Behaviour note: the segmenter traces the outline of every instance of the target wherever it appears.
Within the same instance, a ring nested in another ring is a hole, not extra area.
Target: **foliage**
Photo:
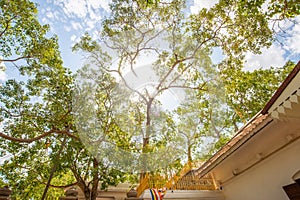
[[[282,69],[258,70],[251,72],[242,71],[245,53],[249,51],[259,54],[262,47],[270,46],[274,39],[274,26],[269,27],[270,23],[276,24],[281,20],[292,18],[300,14],[298,1],[271,0],[266,9],[262,7],[266,1],[220,0],[212,9],[203,9],[197,14],[186,16],[184,1],[176,0],[167,1],[157,0],[142,1],[138,0],[113,0],[111,6],[111,15],[103,22],[101,38],[93,39],[87,34],[83,36],[81,41],[74,46],[74,50],[84,51],[88,56],[88,61],[97,66],[97,73],[101,72],[96,92],[100,128],[120,147],[130,151],[153,152],[167,146],[167,141],[178,139],[176,133],[183,132],[194,140],[191,145],[198,146],[204,134],[219,139],[210,153],[228,141],[224,127],[234,128],[257,112],[286,75],[294,64],[289,62]],[[69,69],[64,68],[59,51],[56,36],[48,37],[49,26],[40,24],[37,19],[37,9],[35,4],[27,0],[18,1],[0,0],[0,62],[15,68],[23,75],[21,80],[8,79],[0,88],[0,117],[1,127],[0,156],[11,156],[0,168],[1,177],[14,190],[14,197],[21,199],[42,198],[42,193],[53,171],[53,176],[47,198],[55,198],[62,194],[62,188],[76,184],[82,189],[87,199],[96,199],[98,183],[102,189],[123,180],[124,173],[96,159],[81,142],[75,124],[73,105],[75,88],[74,77]],[[138,62],[145,56],[153,56],[154,70],[158,78],[154,92],[147,89],[140,91],[126,84],[125,71],[129,69],[133,74]],[[176,110],[180,124],[170,113],[160,109],[158,97],[171,88],[185,89],[185,95],[191,99]],[[217,109],[210,101],[217,98],[221,80],[224,84],[229,112],[221,110],[224,100]],[[123,95],[132,95],[139,98],[140,102],[130,101],[126,108],[118,110],[120,101],[129,99],[119,95],[119,85],[115,75],[123,81],[126,91],[122,88]],[[220,66],[212,65],[211,56],[214,48],[221,48],[225,57]],[[166,176],[174,173],[174,169],[180,169],[180,163],[178,158],[168,167],[159,171]],[[135,146],[132,133],[142,133],[142,146]],[[89,76],[94,74],[92,70],[78,72]],[[114,55],[118,59],[115,68],[111,68]],[[222,112],[212,115],[213,108]],[[130,120],[134,122],[128,128],[124,129]],[[210,75],[220,75],[220,80]],[[163,48],[152,44],[162,44]]]
[[[156,118],[147,112],[155,107],[154,102],[159,96],[172,88],[184,88],[186,93],[193,100],[180,106],[175,115],[179,119],[177,123],[172,116],[168,116],[169,126],[173,139],[180,140],[173,133],[185,135],[194,148],[200,144],[202,136],[209,136],[218,139],[223,144],[231,133],[239,127],[242,121],[237,119],[236,115],[245,112],[243,120],[247,120],[263,104],[252,101],[255,95],[263,91],[263,87],[273,91],[279,81],[275,75],[271,76],[268,72],[277,73],[274,69],[243,74],[242,68],[244,61],[244,56],[246,52],[260,53],[262,47],[269,47],[274,40],[275,36],[274,30],[269,24],[298,15],[298,4],[294,2],[272,1],[268,3],[264,1],[220,0],[212,9],[201,9],[199,13],[190,15],[184,12],[186,2],[177,0],[171,1],[158,1],[154,4],[147,4],[146,6],[137,0],[114,0],[111,5],[111,16],[104,20],[100,38],[91,38],[87,33],[79,43],[75,45],[74,50],[81,51],[85,53],[89,59],[88,62],[92,62],[108,73],[118,76],[125,84],[130,91],[140,97],[140,102],[135,104],[142,108],[131,112],[134,113],[142,113],[139,119],[133,117],[135,127],[141,126],[146,129],[143,135],[143,148],[146,153],[150,143],[160,137],[161,132],[155,130],[152,134],[148,131]],[[154,87],[155,91],[152,95],[147,89],[143,93],[131,87],[126,83],[124,71],[129,69],[134,73],[144,55],[150,55],[153,59],[153,69],[158,76],[158,80]],[[219,67],[211,64],[211,54],[215,48],[220,48],[225,58]],[[236,108],[239,106],[235,98],[239,98],[232,90],[244,91],[245,95],[250,98],[243,108]],[[268,76],[272,81],[261,81],[263,76]],[[110,68],[114,59],[117,63],[114,69]],[[243,89],[243,83],[252,93],[248,93]],[[252,88],[253,82],[262,82],[261,87],[257,84]],[[253,81],[251,77],[262,77]],[[200,116],[194,120],[191,115]],[[264,100],[271,94],[265,94]],[[132,110],[134,104],[129,104]],[[138,132],[144,132],[140,127]],[[162,45],[153,45],[160,42]],[[258,90],[256,94],[252,92]]]
[[[82,189],[88,199],[95,199],[99,182],[101,181],[101,188],[105,188],[109,184],[116,184],[122,177],[122,172],[108,168],[94,159],[79,140],[73,118],[72,108],[73,76],[69,70],[63,67],[56,36],[48,38],[49,25],[40,25],[37,19],[37,10],[35,4],[25,0],[21,2],[15,1],[1,1],[0,47],[1,61],[10,67],[14,66],[22,76],[22,80],[8,79],[0,88],[0,100],[1,142],[0,146],[1,156],[9,157],[0,168],[0,172],[6,182],[14,192],[13,197],[20,199],[27,199],[32,198],[43,199],[47,183],[53,175],[46,198],[58,197],[63,194],[63,188],[76,184]]]
[[[283,67],[279,68],[275,68],[271,67],[267,69],[257,69],[252,72],[248,71],[244,71],[240,69],[236,69],[229,67],[225,67],[222,71],[222,80],[223,80],[226,92],[226,99],[227,103],[234,112],[231,117],[232,125],[237,128],[239,124],[247,122],[249,120],[264,107],[273,94],[291,71],[295,65],[294,63],[289,61]]]
[[[231,134],[224,134],[224,132],[218,137],[216,141],[211,147],[207,149],[208,151],[204,153],[203,159],[207,159],[212,155],[230,140],[230,136],[237,131],[243,125],[248,121],[263,108],[272,96],[277,89],[294,67],[295,63],[288,61],[283,67],[277,68],[272,67],[265,69],[260,68],[253,71],[244,71],[240,69],[228,68],[225,67],[222,71],[221,77],[224,84],[226,102],[228,106],[228,111],[227,115],[222,115],[229,119],[226,124],[227,127],[232,127],[232,131]]]
[[[127,90],[131,95],[128,100],[122,100],[128,104],[113,105],[119,109],[113,113],[120,113],[119,117],[114,116],[114,120],[116,121],[122,132],[129,132],[132,144],[134,145],[132,138],[138,133],[142,139],[140,149],[137,145],[135,149],[140,153],[153,153],[161,151],[162,148],[168,147],[168,143],[174,138],[174,131],[166,126],[170,118],[168,113],[159,108],[161,102],[158,101],[159,96],[172,87],[179,87],[189,89],[201,89],[203,82],[195,83],[192,73],[197,71],[196,65],[199,63],[210,62],[204,50],[194,51],[189,41],[183,49],[174,41],[179,39],[182,33],[179,27],[183,16],[181,12],[182,2],[172,2],[165,5],[167,6],[158,6],[153,9],[143,9],[129,5],[134,2],[125,2],[125,8],[123,2],[114,2],[115,4],[112,10],[113,18],[107,19],[104,23],[104,27],[102,35],[105,41],[98,40],[94,40],[88,35],[83,36],[81,41],[75,45],[74,49],[83,51],[87,54],[88,60],[106,72],[116,76],[123,82],[125,91]],[[154,83],[153,90],[145,88],[141,91],[131,86],[126,78],[126,70],[131,69],[134,74],[137,67],[136,62],[140,59],[142,54],[153,54],[156,59],[152,70],[155,71],[158,81]],[[166,45],[171,45],[170,49],[164,50],[155,47],[149,46],[149,43],[161,39],[165,39],[168,41]],[[116,55],[118,62],[116,68],[110,68],[113,59],[107,55]],[[188,75],[183,78],[186,71],[189,71]],[[161,30],[157,30],[157,26],[161,27]],[[188,38],[182,37],[186,42]],[[168,9],[169,5],[174,9]],[[123,106],[124,111],[120,112]],[[133,127],[131,131],[128,128]],[[123,116],[128,116],[127,119]]]
[[[61,65],[62,62],[59,54],[57,50],[58,48],[56,35],[50,38],[45,37],[50,27],[47,25],[41,25],[37,19],[37,9],[34,3],[27,0],[22,1],[22,3],[17,1],[1,0],[0,5],[1,8],[0,13],[0,52],[2,62],[10,62],[20,69],[23,75],[25,71],[38,73],[40,68],[45,64],[53,63],[53,65]],[[21,63],[23,65],[17,65],[17,63]],[[23,60],[27,62],[19,62]]]

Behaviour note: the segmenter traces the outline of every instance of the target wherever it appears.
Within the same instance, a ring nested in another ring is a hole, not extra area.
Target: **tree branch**
[[[55,188],[66,188],[77,185],[79,183],[77,182],[73,183],[71,183],[66,185],[62,185],[60,186],[49,184],[50,187]],[[45,185],[46,185],[46,183],[42,183]]]
[[[50,183],[59,164],[60,156],[66,144],[67,138],[68,137],[64,136],[64,139],[60,147],[58,154],[57,154],[55,159],[56,161],[53,166],[49,177],[45,188],[41,199],[43,200],[46,199],[46,195],[50,186]]]
[[[0,33],[0,37],[2,37],[2,36],[7,30],[11,21],[16,18],[18,17],[16,16],[14,16],[6,22],[6,25],[3,31]]]
[[[22,59],[32,58],[34,56],[29,55],[27,56],[23,56],[13,59],[4,59],[0,60],[0,61],[5,62],[15,62]]]
[[[52,129],[49,131],[45,132],[42,134],[36,137],[28,139],[18,138],[7,135],[1,132],[0,133],[0,137],[1,137],[8,140],[21,143],[31,143],[38,140],[48,136],[52,134],[52,133],[63,134],[64,134],[75,139],[79,139],[78,137],[72,134],[67,131],[64,131]]]

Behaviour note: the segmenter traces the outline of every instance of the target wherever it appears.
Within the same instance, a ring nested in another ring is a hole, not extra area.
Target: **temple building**
[[[270,199],[275,200],[300,200],[300,102],[300,62],[299,62],[262,110],[243,127],[239,130],[233,138],[205,163],[194,172],[198,178],[211,175],[215,181],[217,189],[222,192],[225,200],[266,200]]]

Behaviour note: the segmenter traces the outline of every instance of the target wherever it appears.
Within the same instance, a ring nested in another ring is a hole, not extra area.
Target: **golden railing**
[[[167,189],[172,188],[173,185],[177,183],[180,178],[182,177],[192,169],[192,163],[188,162],[188,163],[184,165],[184,166],[181,170],[179,174],[175,174],[172,178],[167,181],[165,186]]]
[[[196,176],[191,175],[187,175],[187,176],[182,177],[177,183],[173,185],[172,189],[177,190],[216,190],[216,187],[213,178],[209,175],[205,176],[200,179]]]
[[[164,177],[157,175],[151,175],[147,173],[143,179],[141,181],[138,187],[137,186],[137,190],[138,198],[146,189],[153,188],[161,188],[166,187],[167,189],[178,190],[216,190],[216,185],[214,180],[212,176],[210,175],[205,176],[200,179],[199,177],[195,176],[192,169],[193,167],[191,163],[187,163],[177,175],[176,173],[173,177],[166,181]]]
[[[139,197],[145,190],[149,188],[149,183],[148,185],[149,181],[149,175],[148,172],[145,176],[140,182],[139,186],[137,188],[137,197]]]

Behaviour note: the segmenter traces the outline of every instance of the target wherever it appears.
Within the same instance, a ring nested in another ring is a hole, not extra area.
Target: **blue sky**
[[[39,18],[42,23],[50,24],[51,28],[51,32],[58,35],[61,52],[66,67],[69,67],[75,70],[81,67],[82,63],[81,57],[72,53],[71,48],[73,44],[77,41],[84,32],[88,32],[96,37],[101,25],[101,21],[107,16],[109,15],[109,4],[112,0],[37,0],[33,0],[39,4],[38,8],[39,10]],[[276,43],[268,49],[262,49],[263,54],[259,55],[247,54],[246,59],[247,59],[246,68],[250,70],[255,66],[269,67],[270,63],[274,66],[282,66],[287,60],[291,59],[297,62],[300,57],[300,16],[296,20],[297,24],[293,25],[289,22],[285,22],[280,25],[283,27],[293,27],[288,31],[289,37],[283,40],[283,46],[278,43]],[[191,13],[197,13],[200,9],[205,7],[208,8],[212,7],[218,0],[187,0],[187,6]]]
[[[80,56],[74,54],[71,50],[72,45],[77,41],[83,33],[88,32],[96,34],[100,27],[101,21],[104,17],[108,15],[109,9],[109,0],[61,0],[34,0],[34,2],[38,3],[39,17],[40,22],[44,24],[49,24],[51,28],[51,33],[57,34],[59,38],[59,43],[61,51],[62,56],[66,67],[73,68],[71,69],[75,70],[81,67],[82,63]]]
[[[38,16],[41,23],[50,25],[51,29],[51,34],[56,34],[58,35],[61,54],[63,58],[65,67],[71,68],[74,72],[82,66],[83,60],[81,56],[72,53],[71,48],[74,43],[79,40],[80,36],[85,32],[88,32],[95,37],[100,29],[101,22],[105,17],[109,15],[109,4],[112,0],[32,0],[40,5],[38,7],[39,12]],[[269,48],[262,49],[262,55],[254,55],[250,53],[246,56],[247,61],[246,65],[246,69],[251,70],[257,66],[268,67],[271,65],[275,67],[284,65],[285,62],[290,59],[296,62],[300,59],[300,17],[295,19],[296,25],[295,25],[288,21],[281,23],[281,27],[285,28],[289,27],[288,33],[289,37],[282,40],[283,45],[276,43]],[[196,13],[201,9],[205,7],[208,8],[212,7],[218,0],[187,0],[187,9],[192,13]],[[11,76],[14,72],[8,70],[4,72],[0,70],[0,80],[4,80]],[[213,56],[215,60],[220,60],[220,53],[218,53]]]

